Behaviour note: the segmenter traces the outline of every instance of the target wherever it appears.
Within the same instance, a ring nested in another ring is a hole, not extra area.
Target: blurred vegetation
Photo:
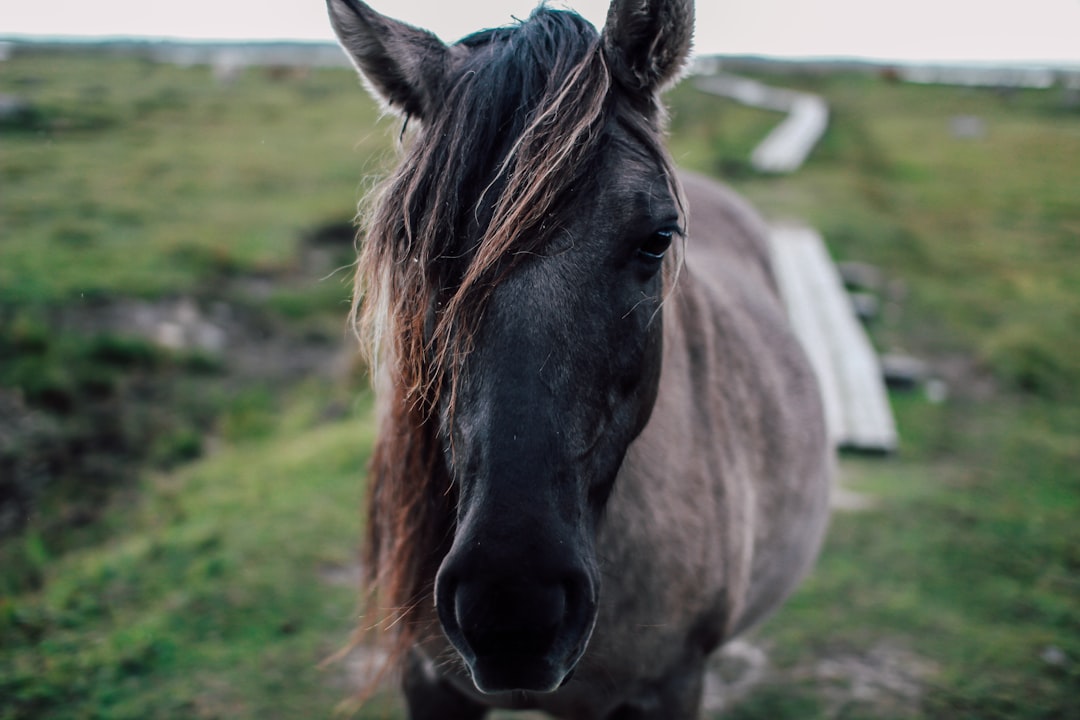
[[[319,663],[343,645],[355,605],[355,592],[348,582],[326,582],[353,564],[361,483],[356,482],[374,432],[364,405],[329,427],[318,422],[312,401],[317,392],[297,400],[264,438],[245,441],[175,473],[150,475],[141,483],[139,499],[118,504],[103,522],[110,526],[109,541],[51,557],[39,544],[35,545],[46,581],[39,592],[7,598],[0,608],[0,696],[0,717],[98,717],[121,718],[233,717],[292,718],[310,716],[316,707],[325,714],[350,691],[342,681],[319,669]]]
[[[344,343],[350,246],[334,242],[370,181],[391,159],[398,123],[382,120],[350,71],[272,72],[253,68],[223,83],[205,67],[182,68],[102,54],[19,54],[0,68],[0,92],[28,101],[0,127],[0,718],[325,717],[352,689],[350,663],[319,664],[346,642],[355,618],[355,557],[364,466],[373,431],[365,383],[340,373],[312,372],[308,356],[338,352]],[[729,712],[737,718],[1060,718],[1080,708],[1080,402],[1080,202],[1080,115],[1062,105],[1059,91],[996,91],[905,86],[867,75],[766,77],[767,82],[822,93],[833,111],[831,127],[805,168],[791,177],[763,177],[750,170],[747,154],[779,118],[698,93],[686,83],[672,91],[671,150],[680,164],[729,179],[773,218],[802,218],[821,228],[837,258],[873,262],[885,272],[884,312],[871,329],[879,348],[922,356],[949,384],[946,402],[934,403],[917,393],[893,395],[904,447],[890,460],[844,459],[843,484],[870,499],[869,510],[837,514],[819,567],[795,598],[752,638],[768,649],[774,677]],[[180,298],[202,310],[226,307],[227,351],[167,347],[115,320],[133,303],[158,309]],[[921,687],[914,700],[885,688],[860,696],[852,679],[820,673],[823,661],[850,656],[871,665],[883,648],[905,659],[897,673]],[[963,139],[949,131],[954,116],[980,117],[986,132]],[[362,717],[398,717],[393,699],[366,707]]]
[[[836,516],[818,569],[792,602],[759,633],[775,651],[772,661],[798,678],[815,656],[855,655],[870,664],[875,650],[889,647],[918,657],[912,677],[924,676],[927,686],[920,705],[882,705],[880,687],[876,700],[828,702],[830,683],[815,677],[764,688],[734,714],[738,717],[783,718],[832,717],[1069,718],[1080,706],[1080,461],[1080,210],[1075,191],[1080,182],[1080,113],[1064,104],[1060,89],[1032,91],[910,86],[873,76],[793,76],[764,76],[765,82],[822,94],[831,105],[831,126],[806,166],[791,177],[744,176],[737,186],[772,218],[802,218],[821,229],[836,258],[874,263],[885,271],[884,313],[870,328],[879,349],[922,356],[948,384],[948,399],[938,405],[917,394],[892,396],[903,444],[899,457],[884,462],[846,459],[841,468],[844,485],[872,499],[872,510]],[[740,135],[738,120],[728,130],[726,104],[716,99],[714,115],[703,113],[699,97],[681,130],[677,90],[672,150],[681,164],[715,174],[716,158],[699,140],[708,133]],[[973,137],[957,136],[952,129],[956,117],[977,118],[984,131]]]

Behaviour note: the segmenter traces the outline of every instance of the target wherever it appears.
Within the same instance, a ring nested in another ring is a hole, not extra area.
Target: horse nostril
[[[541,585],[521,583],[467,582],[458,585],[454,594],[454,618],[464,640],[477,656],[503,656],[544,655],[550,650],[563,628],[567,607],[566,593],[561,585]]]

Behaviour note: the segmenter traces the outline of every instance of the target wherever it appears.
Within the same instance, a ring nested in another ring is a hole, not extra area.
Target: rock
[[[948,397],[948,385],[943,379],[933,378],[926,381],[924,389],[925,394],[928,401],[933,404],[942,404]]]
[[[872,321],[877,318],[880,312],[880,302],[875,294],[864,292],[851,292],[849,296],[854,312],[862,322],[867,323]]]
[[[960,139],[976,139],[984,137],[986,133],[985,124],[981,117],[969,115],[960,115],[950,118],[950,130],[953,137]]]
[[[1062,105],[1065,110],[1075,110],[1080,108],[1080,72],[1075,72],[1066,75],[1063,79],[1062,84]]]
[[[769,668],[768,657],[762,648],[745,640],[735,640],[726,645],[709,659],[704,680],[702,707],[708,712],[719,712],[737,702],[744,697],[766,678]]]
[[[30,110],[31,104],[26,100],[18,96],[4,93],[0,95],[0,120],[7,120],[10,118],[15,117]]]
[[[912,390],[921,384],[926,378],[928,371],[927,365],[924,361],[903,354],[885,354],[880,357],[883,376],[888,387],[893,389]]]
[[[880,269],[867,263],[851,261],[837,263],[837,268],[844,284],[848,289],[875,292],[879,292],[884,284],[883,274]]]
[[[40,122],[40,114],[38,109],[27,100],[19,96],[0,92],[0,128],[6,128],[28,130],[36,129]]]
[[[1062,667],[1067,664],[1068,659],[1064,651],[1055,646],[1048,646],[1040,653],[1040,659],[1048,665],[1056,667]]]
[[[182,324],[169,320],[163,320],[157,324],[154,334],[153,339],[159,346],[172,351],[180,351],[186,349],[186,344],[184,328]]]
[[[124,330],[146,338],[162,347],[172,351],[195,350],[217,356],[223,355],[227,348],[229,338],[225,328],[229,321],[230,310],[224,303],[216,303],[212,308],[212,318],[205,316],[194,299],[186,296],[173,301],[145,302],[134,302],[115,309],[114,325]]]
[[[307,244],[326,245],[337,245],[351,248],[355,243],[357,235],[357,225],[352,221],[338,221],[323,224],[313,228],[303,235],[303,239]]]

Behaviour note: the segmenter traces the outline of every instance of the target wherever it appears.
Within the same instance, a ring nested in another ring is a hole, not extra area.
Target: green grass
[[[367,403],[362,401],[347,419],[319,424],[312,402],[299,399],[266,438],[235,444],[230,449],[180,471],[146,478],[137,501],[122,500],[100,521],[113,529],[108,542],[48,561],[42,590],[0,603],[0,635],[5,649],[0,662],[0,717],[108,718],[225,717],[285,718],[327,716],[348,693],[342,666],[317,667],[346,641],[355,614],[356,588],[327,581],[328,572],[354,566],[362,472],[374,430]]]
[[[666,98],[671,110],[669,125],[671,135],[669,150],[677,164],[688,169],[726,179],[733,182],[757,175],[749,161],[752,150],[784,116],[778,113],[744,106],[695,90],[692,82],[684,82],[672,89]]]
[[[201,455],[205,438],[216,432],[229,440],[257,430],[274,403],[251,401],[261,390],[212,354],[168,352],[102,321],[102,308],[126,302],[190,298],[205,309],[222,304],[261,334],[294,334],[298,345],[342,335],[349,292],[346,272],[329,272],[350,263],[349,248],[317,248],[337,263],[312,276],[305,259],[315,251],[305,237],[313,228],[350,219],[365,174],[377,167],[392,145],[389,123],[376,128],[377,108],[358,89],[355,74],[345,69],[279,79],[255,69],[229,84],[215,82],[208,67],[183,68],[94,52],[22,52],[0,72],[0,92],[22,98],[32,110],[0,129],[0,410],[11,419],[11,429],[0,420],[0,537],[9,531],[8,508],[15,507],[51,553],[73,543],[65,535],[70,526],[90,524],[101,502],[145,467],[166,468]],[[0,589],[33,585],[37,580],[30,557],[0,543]],[[249,277],[272,287],[267,296],[244,289]]]
[[[91,517],[73,514],[68,500],[42,506],[23,531],[0,538],[0,718],[326,717],[351,691],[344,666],[318,664],[345,643],[355,619],[355,589],[331,580],[353,564],[360,530],[362,476],[373,432],[366,393],[324,381],[238,382],[228,361],[205,355],[178,356],[144,342],[87,327],[57,334],[58,321],[101,299],[191,297],[229,302],[263,331],[325,344],[329,351],[342,338],[346,271],[320,283],[304,275],[307,230],[348,219],[370,176],[385,165],[397,123],[381,122],[350,71],[326,70],[280,81],[253,68],[232,85],[217,84],[206,68],[179,68],[99,55],[36,54],[5,62],[0,91],[26,96],[36,108],[19,127],[0,127],[0,407],[18,406],[13,435],[0,415],[0,464],[13,452],[28,462],[53,448],[95,447],[116,436],[131,444],[128,480],[112,484]],[[748,171],[747,154],[778,119],[679,87],[672,92],[672,153],[684,165],[729,178],[770,216],[803,218],[822,230],[836,257],[877,263],[891,282],[885,314],[871,329],[877,346],[924,356],[951,382],[948,401],[934,405],[918,394],[893,394],[903,445],[898,456],[884,460],[844,458],[844,485],[874,501],[869,510],[836,515],[818,568],[788,605],[753,635],[769,652],[774,676],[727,714],[740,720],[844,718],[1060,718],[1080,708],[1080,406],[1074,392],[1080,385],[1080,203],[1080,116],[1062,109],[1058,91],[995,92],[896,85],[863,76],[769,78],[770,82],[823,93],[833,110],[830,129],[804,169],[790,177],[762,177]],[[884,647],[909,665],[922,693],[914,699],[854,697],[849,680],[820,677],[819,663],[838,658],[872,659]],[[979,139],[952,138],[949,118],[977,114],[988,131]],[[395,700],[379,701],[361,717],[399,717]],[[84,494],[94,488],[77,464],[67,482]],[[335,250],[318,278],[349,261]],[[268,284],[265,293],[243,290],[248,279]]]
[[[308,78],[273,82],[255,69],[231,84],[214,83],[208,67],[179,68],[131,59],[105,59],[75,54],[48,55],[20,54],[5,64],[0,91],[25,97],[49,119],[30,131],[5,133],[0,205],[7,241],[0,244],[0,301],[63,301],[95,294],[159,295],[192,289],[220,272],[283,270],[294,256],[300,232],[311,223],[350,217],[366,175],[377,171],[391,144],[390,124],[377,125],[378,111],[357,88],[355,74],[346,70],[318,72]]]

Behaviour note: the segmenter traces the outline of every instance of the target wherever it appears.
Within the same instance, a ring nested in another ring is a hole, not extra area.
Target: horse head
[[[602,590],[594,541],[627,448],[648,422],[658,389],[662,352],[662,303],[676,271],[683,218],[680,190],[660,140],[663,115],[656,96],[677,76],[689,52],[693,19],[691,0],[614,0],[601,33],[574,14],[542,8],[517,26],[484,31],[447,46],[434,35],[380,15],[358,0],[328,0],[331,20],[344,47],[374,94],[418,128],[402,163],[380,193],[368,224],[365,250],[367,303],[387,313],[388,361],[395,365],[399,410],[430,431],[434,466],[447,477],[447,488],[434,493],[454,498],[433,585],[438,621],[480,692],[555,690],[567,681],[589,642]]]

